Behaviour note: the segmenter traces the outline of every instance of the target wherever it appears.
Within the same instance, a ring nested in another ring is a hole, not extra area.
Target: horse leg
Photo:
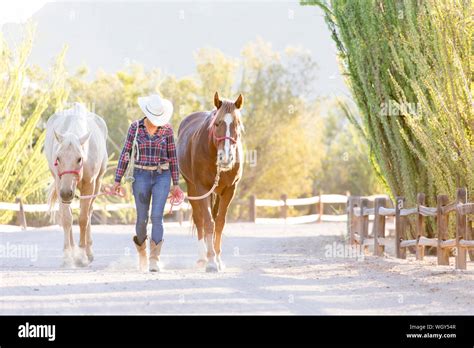
[[[214,220],[214,222],[218,214],[219,209],[219,205],[220,195],[213,193],[212,196],[213,198],[211,199],[212,205],[212,216]]]
[[[189,200],[192,207],[192,218],[197,230],[198,240],[198,256],[197,265],[200,267],[204,267],[207,262],[207,250],[206,245],[204,241],[204,226],[201,212],[199,202],[195,200]],[[188,195],[193,196],[197,195],[193,189],[188,189]],[[187,188],[191,187],[190,183]]]
[[[214,248],[215,250],[217,263],[219,270],[224,270],[225,266],[221,258],[221,243],[222,233],[225,225],[226,217],[229,205],[232,200],[234,196],[235,190],[235,186],[232,186],[225,189],[222,195],[218,201],[218,208],[217,213],[215,219],[215,235]]]
[[[87,266],[89,263],[89,259],[87,255],[86,248],[86,238],[87,232],[90,227],[90,216],[89,212],[92,200],[93,199],[81,199],[80,202],[80,214],[79,218],[80,234],[80,238],[78,254],[76,260],[76,264],[79,266]],[[90,195],[94,193],[95,187],[95,182],[90,183],[84,182],[81,189],[81,195]]]
[[[92,198],[90,203],[89,210],[89,215],[88,220],[89,222],[87,226],[86,241],[86,254],[89,261],[90,262],[92,262],[94,258],[93,253],[92,245],[93,243],[91,235],[91,222],[93,211],[93,203],[95,200],[95,198]],[[94,189],[94,195],[98,194],[101,186],[101,180],[100,176],[99,176],[96,181]]]
[[[199,200],[199,206],[201,211],[201,215],[203,219],[204,229],[204,240],[206,245],[207,251],[207,259],[206,272],[217,272],[218,270],[216,261],[216,257],[214,247],[214,221],[212,217],[212,213],[210,203],[210,199],[209,197],[205,199]],[[207,192],[203,189],[198,191],[198,195],[201,192]]]
[[[72,225],[73,219],[72,210],[69,204],[59,203],[59,215],[60,223],[64,231],[64,238],[63,261],[63,267],[72,267],[74,264],[73,254],[74,248],[74,242],[72,234]]]

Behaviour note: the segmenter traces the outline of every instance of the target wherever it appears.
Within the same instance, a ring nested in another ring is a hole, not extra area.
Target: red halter
[[[216,127],[217,126],[213,125],[211,131],[211,135],[217,142],[218,143],[227,139],[229,139],[232,143],[236,143],[238,141],[235,138],[231,137],[224,136],[222,137],[217,137],[215,133],[215,129]]]
[[[61,177],[66,174],[73,174],[77,176],[78,177],[80,176],[80,172],[83,166],[81,162],[81,166],[76,170],[69,170],[61,172],[58,171],[58,175],[61,180]],[[57,168],[58,164],[57,158],[54,163],[55,168],[56,166]]]

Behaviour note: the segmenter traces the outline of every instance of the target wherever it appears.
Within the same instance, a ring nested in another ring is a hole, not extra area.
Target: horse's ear
[[[55,130],[54,129],[54,133],[56,140],[60,143],[62,143],[64,139],[64,136],[59,133]]]
[[[242,94],[239,94],[239,96],[235,102],[236,103],[234,103],[237,109],[240,109],[242,107],[243,103],[243,98]]]
[[[88,133],[81,137],[79,139],[81,146],[85,144],[89,139],[91,135],[91,132],[88,132]]]
[[[221,107],[222,103],[222,102],[219,97],[218,93],[216,90],[214,97],[214,104],[218,110]]]

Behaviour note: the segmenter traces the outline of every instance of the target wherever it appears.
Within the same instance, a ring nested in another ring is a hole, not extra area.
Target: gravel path
[[[343,257],[345,223],[331,223],[296,225],[264,225],[245,223],[227,224],[223,245],[223,259],[227,266],[223,272],[215,274],[206,273],[195,266],[197,252],[196,237],[191,235],[189,227],[180,227],[173,224],[167,224],[162,258],[165,269],[159,274],[139,273],[136,269],[136,251],[130,240],[134,226],[114,225],[93,225],[95,260],[88,268],[61,269],[63,234],[59,227],[53,226],[20,231],[15,226],[0,226],[0,314],[330,314],[474,314],[474,265],[470,263],[467,271],[456,272],[453,266],[437,266],[434,256],[420,262],[413,259],[399,260],[389,256],[378,258],[371,256]],[[29,253],[18,256],[20,246]],[[77,225],[74,229],[77,241]]]

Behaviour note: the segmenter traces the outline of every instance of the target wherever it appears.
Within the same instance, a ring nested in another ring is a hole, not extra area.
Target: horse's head
[[[214,94],[214,104],[217,109],[210,125],[210,134],[213,136],[211,140],[217,149],[217,165],[221,171],[227,171],[233,168],[236,162],[236,151],[240,138],[243,127],[241,120],[240,108],[243,106],[243,96],[240,94],[235,102],[227,100],[221,100],[217,92]]]
[[[55,157],[53,157],[59,180],[59,195],[63,203],[70,203],[74,197],[74,193],[78,182],[81,178],[82,174],[83,163],[85,155],[84,146],[90,138],[90,132],[83,136],[79,137],[71,133],[67,133],[64,135],[60,134],[55,131],[55,137],[59,144]]]

